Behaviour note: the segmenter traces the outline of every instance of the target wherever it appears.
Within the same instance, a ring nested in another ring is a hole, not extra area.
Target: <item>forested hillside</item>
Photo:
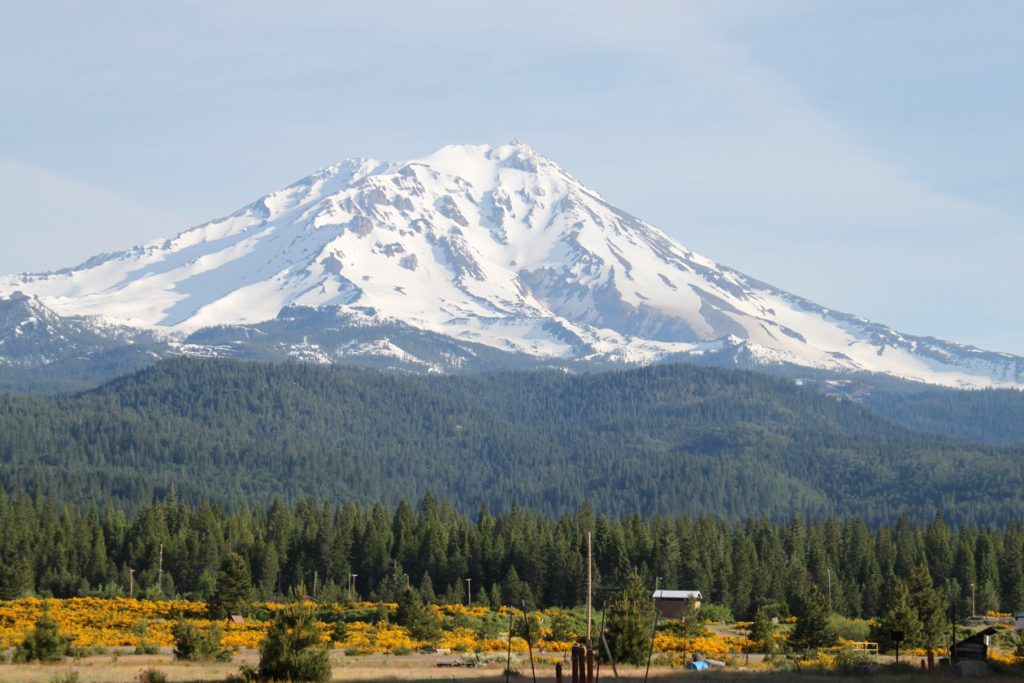
[[[939,388],[914,391],[873,391],[863,400],[866,406],[886,418],[915,430],[948,436],[973,442],[1003,445],[1024,444],[1024,392],[1015,389],[961,391]]]
[[[395,507],[302,502],[228,511],[207,505],[190,506],[171,501],[145,506],[132,515],[116,507],[70,510],[50,500],[0,496],[0,599],[34,593],[59,596],[128,594],[128,568],[133,569],[136,595],[210,597],[221,562],[230,551],[240,553],[249,566],[256,594],[266,598],[309,593],[326,602],[348,597],[349,576],[356,574],[356,592],[363,598],[394,599],[408,581],[430,599],[451,603],[464,601],[467,578],[472,581],[474,599],[484,604],[577,605],[584,601],[586,581],[586,533],[592,533],[598,605],[622,586],[636,568],[649,586],[659,576],[663,587],[701,589],[707,601],[727,606],[741,619],[763,605],[782,615],[794,609],[812,584],[830,592],[833,609],[842,615],[870,617],[885,614],[898,596],[898,582],[922,571],[946,598],[958,601],[958,613],[969,614],[973,583],[976,610],[1017,610],[1024,604],[1024,533],[1019,526],[950,529],[940,518],[918,526],[904,520],[873,531],[860,519],[805,522],[799,515],[775,524],[762,517],[737,524],[706,516],[606,517],[588,505],[556,519],[516,508],[499,515],[483,509],[471,517],[430,496],[415,507],[402,503]]]
[[[182,500],[261,504],[275,497],[393,503],[433,493],[468,511],[485,503],[500,511],[515,503],[545,514],[561,513],[590,499],[604,513],[712,513],[734,519],[765,513],[780,519],[798,508],[814,519],[830,514],[859,515],[872,524],[895,519],[901,513],[928,520],[940,509],[953,522],[1002,523],[1024,514],[1024,451],[972,446],[908,432],[847,401],[836,401],[782,380],[754,373],[674,365],[580,376],[557,373],[506,373],[483,376],[407,376],[354,369],[177,359],[123,378],[83,395],[51,399],[15,396],[0,397],[0,480],[9,491],[39,491],[69,502],[117,500],[129,506],[166,495],[173,487]]]

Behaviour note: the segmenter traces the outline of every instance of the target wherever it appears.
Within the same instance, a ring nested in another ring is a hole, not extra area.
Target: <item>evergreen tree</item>
[[[50,616],[46,608],[39,618],[20,644],[15,649],[13,656],[15,662],[54,662],[63,660],[67,654],[74,638],[60,633],[57,624]]]
[[[391,566],[381,581],[376,594],[378,599],[385,602],[397,602],[406,591],[409,582],[409,578],[403,571],[401,564],[397,561],[393,561]]]
[[[905,583],[901,581],[897,583],[891,606],[879,623],[873,630],[872,637],[880,646],[884,650],[890,650],[895,647],[890,635],[895,631],[902,632],[905,637],[901,645],[905,647],[916,646],[921,642],[922,625],[916,608],[911,599],[910,593]]]
[[[799,649],[812,649],[833,646],[837,641],[837,635],[830,623],[830,615],[820,590],[813,584],[802,601],[802,606],[797,615],[797,624],[789,638],[790,644]]]
[[[935,648],[944,644],[947,636],[945,617],[945,611],[941,595],[933,588],[932,581],[927,565],[921,564],[914,568],[909,579],[908,586],[911,601],[917,613],[920,624],[920,639],[918,644],[928,648]]]
[[[424,641],[431,645],[436,645],[442,634],[441,623],[437,613],[433,608],[424,604],[419,593],[413,589],[406,589],[399,600],[395,619],[396,623],[407,628],[414,639]]]
[[[230,661],[233,654],[232,650],[221,646],[222,632],[218,626],[213,625],[206,629],[202,629],[180,618],[170,629],[175,642],[174,649],[174,655],[176,659],[187,661]]]
[[[430,574],[426,572],[424,572],[419,585],[419,593],[423,602],[428,605],[436,603],[436,596],[434,592],[433,583]]]
[[[324,682],[330,678],[331,670],[327,648],[322,642],[322,635],[312,611],[300,606],[292,606],[277,613],[265,639],[261,644],[258,674],[261,679],[272,681],[303,681]]]
[[[222,619],[233,614],[248,614],[252,591],[252,580],[249,565],[245,558],[237,553],[231,552],[222,561],[217,577],[214,591],[208,602],[208,611],[212,619]]]
[[[616,661],[633,663],[639,665],[646,660],[649,652],[655,613],[651,594],[638,574],[634,574],[629,580],[625,588],[609,606],[606,618],[605,636]]]
[[[754,618],[749,631],[749,638],[753,641],[761,643],[765,650],[771,652],[774,648],[774,637],[775,627],[764,607],[759,607],[755,613]]]

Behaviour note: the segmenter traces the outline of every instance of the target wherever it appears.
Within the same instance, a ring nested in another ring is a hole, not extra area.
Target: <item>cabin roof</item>
[[[701,592],[696,590],[658,590],[653,593],[653,599],[680,600],[694,600],[692,599],[702,600]]]

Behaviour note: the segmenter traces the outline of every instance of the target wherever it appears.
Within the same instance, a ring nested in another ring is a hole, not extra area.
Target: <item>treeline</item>
[[[676,365],[576,376],[555,372],[512,372],[481,376],[409,376],[346,368],[177,359],[117,380],[86,394],[56,398],[0,396],[0,485],[9,492],[32,491],[76,504],[110,500],[127,509],[165,497],[173,487],[182,501],[266,505],[273,500],[345,500],[392,505],[433,493],[471,514],[485,502],[497,511],[517,504],[547,515],[563,514],[589,500],[607,514],[710,514],[737,520],[764,513],[781,520],[795,507],[814,520],[834,514],[861,517],[869,524],[894,524],[901,514],[926,522],[940,510],[952,524],[1001,524],[1024,517],[1024,448],[980,446],[909,432],[848,401],[836,401],[788,381],[755,373]]]
[[[1017,610],[1024,607],[1024,530],[1019,526],[951,529],[940,517],[923,526],[905,520],[873,530],[861,519],[805,521],[797,514],[784,523],[761,518],[736,523],[706,516],[605,517],[588,505],[556,519],[516,508],[497,515],[484,509],[472,518],[431,496],[415,507],[403,502],[396,507],[322,504],[306,500],[291,506],[278,502],[257,510],[186,504],[172,499],[128,513],[113,506],[78,510],[46,498],[0,495],[0,598],[34,594],[61,597],[88,595],[180,596],[205,599],[213,593],[219,568],[229,553],[239,553],[248,565],[256,594],[268,598],[309,594],[321,600],[342,600],[348,597],[395,599],[407,585],[418,588],[428,601],[464,602],[470,589],[474,603],[574,607],[585,600],[587,533],[592,535],[597,603],[609,598],[637,571],[649,585],[702,591],[706,601],[725,606],[738,618],[750,617],[761,607],[783,615],[796,609],[813,585],[829,600],[834,611],[854,618],[885,615],[900,596],[900,582],[924,571],[945,600],[956,600],[960,614],[990,610]]]

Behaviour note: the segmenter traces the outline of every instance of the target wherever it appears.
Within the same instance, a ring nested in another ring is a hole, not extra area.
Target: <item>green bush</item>
[[[848,618],[838,615],[832,615],[829,620],[830,627],[836,632],[838,636],[847,640],[856,642],[860,642],[869,640],[871,629],[871,625],[869,621],[865,619]]]
[[[128,630],[139,638],[138,639],[134,652],[137,655],[145,654],[150,655],[159,653],[159,646],[148,641],[150,623],[146,620],[142,620],[133,624]]]
[[[16,647],[13,658],[15,662],[29,662],[33,661],[48,662],[61,661],[68,654],[73,637],[69,637],[60,633],[56,624],[45,610],[33,627],[26,635],[25,639]]]
[[[522,638],[530,644],[535,645],[540,639],[542,631],[542,621],[540,616],[536,611],[522,616],[515,619],[512,631],[512,635]]]
[[[138,683],[168,683],[168,678],[167,674],[156,669],[151,668],[140,672],[138,675]]]
[[[572,613],[564,610],[561,610],[553,614],[550,620],[551,640],[558,642],[575,642],[582,631]]]
[[[699,618],[703,621],[708,621],[726,624],[735,622],[735,620],[730,608],[724,605],[709,603],[704,603],[699,611]]]
[[[875,659],[865,651],[852,649],[848,648],[844,648],[837,653],[835,659],[835,665],[837,669],[846,671],[856,669],[861,666],[873,663]]]
[[[281,681],[304,681],[323,682],[330,678],[331,671],[328,652],[321,639],[322,633],[316,622],[312,611],[298,604],[280,611],[276,616],[268,632],[266,639],[261,643],[258,673],[261,679]]]
[[[251,683],[259,680],[258,672],[256,668],[248,664],[243,664],[240,668],[238,673],[227,676],[224,683]]]
[[[70,671],[54,674],[50,679],[50,683],[80,683],[80,674],[76,671]]]
[[[92,646],[75,646],[73,645],[68,648],[67,655],[75,659],[81,659],[92,656],[105,655],[109,653],[109,648],[94,645]]]
[[[174,655],[176,659],[188,661],[230,661],[233,651],[221,646],[222,630],[215,625],[207,629],[201,629],[180,618],[172,627],[171,631],[175,641]]]

